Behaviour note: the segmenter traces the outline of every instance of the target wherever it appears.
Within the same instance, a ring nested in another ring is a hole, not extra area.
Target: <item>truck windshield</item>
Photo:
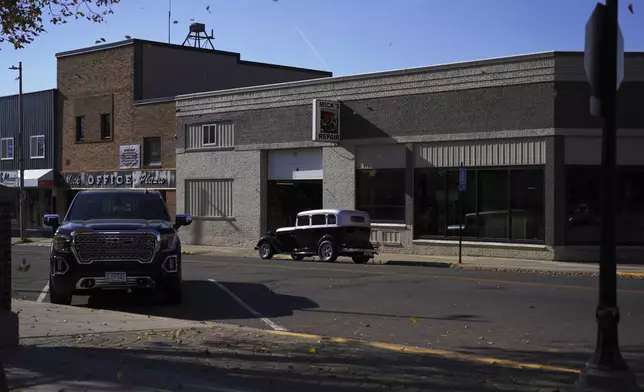
[[[101,219],[132,219],[155,220],[171,221],[162,198],[155,194],[135,193],[102,192],[100,193],[80,193],[74,200],[68,212],[66,220],[71,221]]]

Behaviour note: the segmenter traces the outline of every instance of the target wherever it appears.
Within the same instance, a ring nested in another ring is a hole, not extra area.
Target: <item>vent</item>
[[[211,30],[211,34],[209,36],[206,32],[206,28],[205,24],[201,23],[192,23],[189,28],[189,33],[181,46],[191,46],[191,47],[207,49],[209,47],[214,50],[214,46],[212,42],[214,39],[214,30]]]

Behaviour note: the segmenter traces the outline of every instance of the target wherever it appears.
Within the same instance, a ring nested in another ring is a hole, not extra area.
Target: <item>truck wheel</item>
[[[352,256],[352,259],[354,263],[359,264],[365,264],[369,261],[370,257],[362,255],[360,256]]]
[[[49,293],[50,303],[54,304],[63,305],[71,305],[72,298],[72,294],[62,293],[57,291],[52,283],[51,278],[49,281]]]
[[[259,245],[259,249],[258,252],[261,259],[270,259],[274,256],[275,252],[272,246],[268,241],[264,241]]]
[[[171,283],[164,287],[163,292],[163,300],[166,305],[172,305],[174,306],[182,304],[182,287],[180,282],[175,283]]]
[[[332,242],[328,240],[324,240],[319,246],[318,251],[318,255],[321,261],[330,263],[335,262],[338,256],[337,250]]]

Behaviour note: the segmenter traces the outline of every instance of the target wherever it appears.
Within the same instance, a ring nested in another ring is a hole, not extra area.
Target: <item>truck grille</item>
[[[156,238],[154,234],[150,233],[111,233],[107,234],[103,233],[84,233],[75,235],[74,244],[75,251],[80,262],[85,263],[97,261],[116,261],[114,260],[145,262],[150,262],[153,257],[156,245]]]

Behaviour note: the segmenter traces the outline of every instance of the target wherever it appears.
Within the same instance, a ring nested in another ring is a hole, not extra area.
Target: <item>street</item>
[[[505,358],[517,361],[581,368],[594,349],[596,329],[594,315],[597,298],[597,280],[593,277],[551,276],[414,267],[359,265],[344,263],[327,264],[307,261],[263,260],[259,258],[184,256],[184,304],[180,307],[167,307],[154,304],[150,298],[115,296],[90,300],[90,306],[127,312],[199,321],[219,322],[260,328],[455,351],[483,357]],[[636,372],[644,368],[644,338],[641,333],[644,314],[641,302],[644,297],[644,280],[619,279],[622,320],[620,326],[620,342],[626,359]],[[43,291],[47,281],[47,257],[49,248],[41,246],[13,246],[13,272],[14,298],[49,301]],[[88,298],[75,297],[74,305],[88,306]],[[29,269],[21,272],[23,260]]]

